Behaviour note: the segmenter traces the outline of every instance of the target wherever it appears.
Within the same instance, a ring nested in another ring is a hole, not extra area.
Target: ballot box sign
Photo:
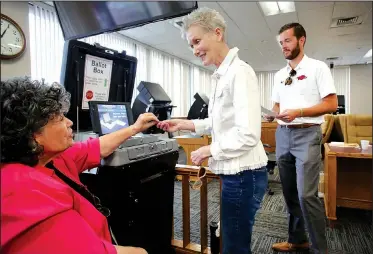
[[[110,88],[110,84],[112,72],[113,61],[106,59],[86,54],[84,78],[84,84],[82,105],[82,109],[89,109],[88,102],[92,100],[95,101],[108,101]]]

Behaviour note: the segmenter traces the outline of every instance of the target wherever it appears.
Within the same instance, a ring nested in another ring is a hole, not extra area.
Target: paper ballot
[[[262,113],[267,114],[265,115],[276,117],[277,115],[278,114],[274,112],[265,108],[262,106],[261,105],[261,109]]]

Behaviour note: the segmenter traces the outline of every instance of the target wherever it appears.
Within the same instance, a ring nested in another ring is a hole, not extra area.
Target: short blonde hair
[[[217,28],[221,29],[223,34],[225,33],[226,27],[226,23],[223,17],[220,13],[215,10],[206,7],[202,7],[195,10],[188,15],[183,18],[182,23],[183,21],[182,30],[182,37],[185,38],[185,35],[189,28],[193,25],[197,25],[202,27],[208,31],[213,31]]]

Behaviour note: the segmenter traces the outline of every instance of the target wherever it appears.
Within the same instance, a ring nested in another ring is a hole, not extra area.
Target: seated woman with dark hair
[[[2,253],[68,253],[91,254],[114,253],[141,254],[146,253],[145,249],[113,245],[106,218],[89,200],[81,195],[72,188],[61,178],[61,174],[71,180],[79,186],[83,186],[79,179],[79,173],[87,169],[98,167],[101,159],[109,155],[128,138],[154,125],[158,120],[153,114],[147,113],[141,115],[133,125],[102,137],[74,143],[71,127],[74,123],[65,117],[70,105],[70,94],[59,84],[48,85],[43,82],[32,81],[28,78],[16,78],[1,83],[0,93],[1,111],[1,243]]]

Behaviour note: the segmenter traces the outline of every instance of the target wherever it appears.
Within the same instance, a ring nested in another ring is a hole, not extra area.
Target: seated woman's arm
[[[128,127],[106,135],[100,137],[100,154],[103,159],[113,153],[123,142],[132,136],[149,128],[158,122],[158,120],[153,113],[144,113],[139,116],[136,122],[132,125]]]
[[[88,169],[94,168],[100,165],[100,159],[108,156],[112,153],[124,142],[132,136],[149,128],[154,125],[158,121],[154,114],[150,113],[147,113],[140,115],[135,124],[117,131],[100,137],[95,139],[90,139],[83,142],[78,142],[64,152],[64,156],[67,157],[72,158],[78,170],[78,174]],[[77,173],[71,172],[75,175]]]

